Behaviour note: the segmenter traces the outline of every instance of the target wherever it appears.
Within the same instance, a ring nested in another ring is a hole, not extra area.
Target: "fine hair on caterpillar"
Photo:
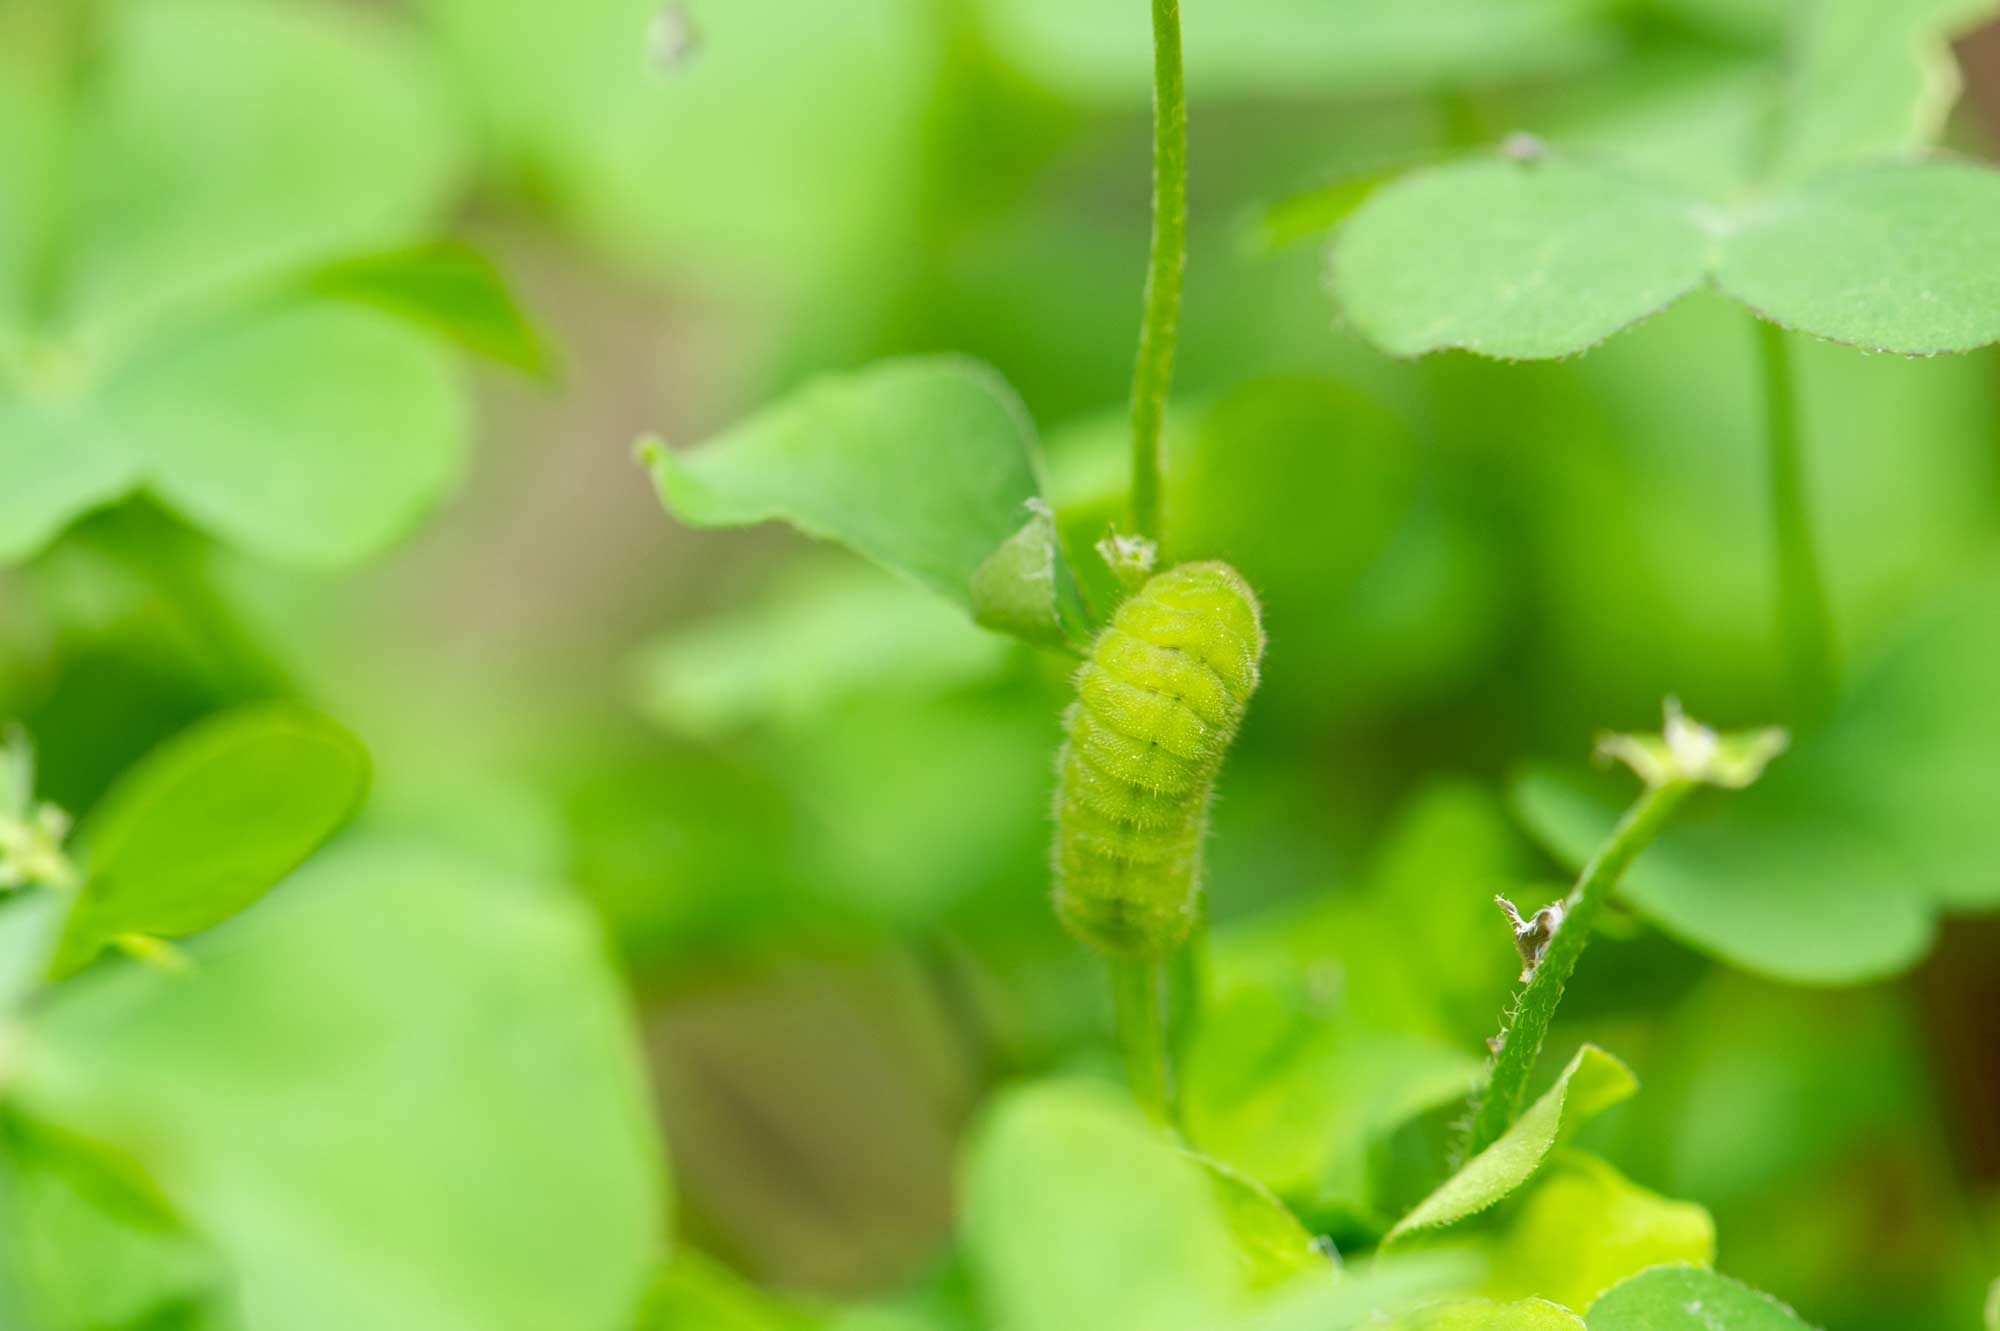
[[[1054,863],[1056,912],[1070,932],[1101,952],[1128,957],[1163,957],[1186,942],[1199,915],[1202,846],[1215,780],[1256,687],[1265,641],[1258,600],[1240,575],[1226,563],[1197,561],[1156,574],[1120,605],[1076,675],[1077,698],[1065,715],[1066,740],[1059,754]]]

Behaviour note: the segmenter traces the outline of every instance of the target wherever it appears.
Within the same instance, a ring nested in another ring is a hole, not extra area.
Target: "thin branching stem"
[[[1518,1117],[1531,1075],[1567,983],[1617,883],[1642,850],[1653,841],[1694,783],[1679,779],[1649,786],[1623,817],[1608,841],[1585,867],[1566,901],[1563,918],[1532,970],[1508,1024],[1496,1044],[1487,1083],[1475,1101],[1463,1153],[1465,1159],[1476,1155],[1497,1140]]]
[[[1131,519],[1135,533],[1156,540],[1161,537],[1163,480],[1162,439],[1166,407],[1174,370],[1186,261],[1188,181],[1187,126],[1179,0],[1152,0],[1155,60],[1154,152],[1154,190],[1151,256],[1131,402],[1132,440]]]
[[[1802,434],[1795,376],[1784,329],[1759,320],[1757,324],[1764,390],[1766,438],[1776,579],[1776,612],[1795,726],[1809,726],[1825,718],[1832,707],[1838,685],[1831,609],[1822,566],[1814,542],[1804,475]]]

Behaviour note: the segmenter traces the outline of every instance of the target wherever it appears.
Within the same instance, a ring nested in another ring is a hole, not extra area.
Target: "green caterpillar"
[[[1258,600],[1239,574],[1224,562],[1183,564],[1153,577],[1120,606],[1076,676],[1077,699],[1065,715],[1067,738],[1058,758],[1054,905],[1065,926],[1085,943],[1112,955],[1157,958],[1185,943],[1198,917],[1202,844],[1214,782],[1257,684],[1265,642]]]

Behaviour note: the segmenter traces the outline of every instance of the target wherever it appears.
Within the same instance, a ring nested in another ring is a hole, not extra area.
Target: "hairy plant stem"
[[[1161,444],[1167,400],[1173,376],[1185,274],[1188,188],[1187,126],[1179,0],[1152,0],[1155,60],[1154,136],[1154,190],[1150,263],[1131,402],[1132,441],[1131,522],[1135,533],[1158,541],[1162,532],[1163,465]]]
[[[1815,547],[1805,488],[1797,389],[1784,329],[1759,320],[1757,324],[1764,387],[1766,436],[1776,577],[1776,610],[1792,710],[1790,722],[1806,728],[1824,719],[1832,708],[1838,686],[1831,612],[1824,575]]]
[[[1565,915],[1535,966],[1494,1049],[1488,1081],[1476,1099],[1461,1158],[1470,1159],[1502,1136],[1519,1114],[1530,1077],[1566,985],[1615,886],[1641,851],[1652,842],[1694,783],[1682,779],[1648,787],[1626,813],[1607,842],[1584,868],[1565,904]]]
[[[1172,1069],[1169,1012],[1170,959],[1136,959],[1112,957],[1109,963],[1118,1039],[1130,1084],[1140,1105],[1156,1121],[1171,1126],[1176,1122],[1176,1093]]]

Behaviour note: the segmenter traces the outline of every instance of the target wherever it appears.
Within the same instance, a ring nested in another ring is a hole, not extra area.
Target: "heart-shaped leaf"
[[[1375,193],[1340,231],[1332,259],[1331,284],[1346,314],[1359,331],[1385,350],[1405,357],[1453,347],[1513,360],[1576,354],[1692,291],[1706,273],[1710,243],[1693,199],[1668,187],[1601,167],[1548,156],[1526,161],[1475,160],[1419,172]]]
[[[1589,1331],[1811,1331],[1807,1324],[1776,1299],[1713,1272],[1695,1267],[1668,1266],[1641,1273],[1608,1292],[1590,1308],[1586,1320]]]
[[[1991,258],[2000,248],[2000,171],[1965,163],[1937,161],[1874,166],[1826,175],[1760,207],[1742,209],[1722,246],[1714,277],[1721,289],[1771,321],[1841,343],[1911,355],[1968,351],[2000,340],[2000,279]]]
[[[241,0],[178,0],[111,7],[92,24],[36,21],[44,8],[0,19],[0,26],[0,326],[0,562],[29,556],[80,514],[145,487],[193,520],[263,557],[312,565],[347,563],[380,550],[456,478],[467,424],[460,391],[432,340],[348,303],[365,299],[408,320],[423,311],[427,329],[521,359],[525,354],[494,283],[468,283],[463,261],[446,284],[433,261],[420,282],[407,270],[325,268],[350,254],[406,244],[436,222],[461,173],[450,116],[403,28],[366,13]],[[333,300],[299,288],[318,269]]]
[[[1448,1226],[1497,1204],[1533,1177],[1556,1146],[1572,1135],[1584,1122],[1633,1094],[1638,1084],[1624,1064],[1594,1045],[1584,1045],[1556,1081],[1495,1143],[1471,1159],[1399,1222],[1384,1239],[1385,1246],[1425,1230]]]
[[[1384,350],[1405,356],[1456,347],[1499,358],[1550,358],[1578,353],[1711,281],[1760,315],[1787,328],[1872,349],[1914,355],[1970,350],[2000,339],[1995,283],[1986,259],[2000,239],[2000,171],[1945,161],[1901,161],[1822,177],[1764,199],[1726,205],[1708,202],[1607,166],[1538,154],[1523,160],[1474,160],[1420,172],[1376,193],[1336,238],[1331,272],[1334,293],[1356,328]]]
[[[854,375],[820,379],[692,452],[677,453],[654,441],[641,448],[668,511],[694,527],[736,527],[780,519],[817,538],[834,540],[970,609],[973,574],[1019,529],[1028,501],[1041,495],[1040,466],[1033,428],[1020,402],[995,373],[973,362],[948,357],[891,362]]]

